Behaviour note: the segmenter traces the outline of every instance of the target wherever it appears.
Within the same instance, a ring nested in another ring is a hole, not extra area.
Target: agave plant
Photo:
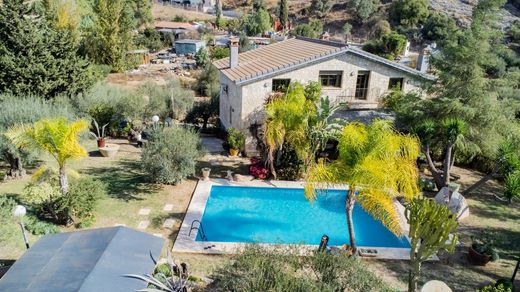
[[[96,140],[100,140],[104,138],[105,136],[105,129],[107,125],[108,127],[108,123],[102,126],[101,131],[100,130],[99,125],[95,119],[93,119],[93,123],[96,129],[96,133],[95,133],[91,131],[89,132]]]
[[[167,263],[170,269],[169,273],[158,272],[153,275],[147,274],[143,275],[129,274],[123,275],[126,277],[138,279],[143,281],[147,283],[148,287],[137,291],[138,292],[187,292],[189,285],[189,279],[188,267],[186,263],[182,263],[179,265],[174,262],[169,251],[168,250],[167,257]],[[152,260],[156,265],[156,262],[151,255]]]

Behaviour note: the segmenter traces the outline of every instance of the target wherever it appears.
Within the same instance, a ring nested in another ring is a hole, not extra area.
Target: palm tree
[[[351,246],[355,253],[357,249],[352,213],[356,199],[363,209],[385,225],[392,232],[397,235],[402,235],[398,213],[393,204],[394,197],[403,196],[409,201],[419,193],[418,184],[418,173],[416,162],[420,151],[419,140],[415,137],[397,133],[387,121],[376,120],[369,127],[357,122],[346,124],[339,139],[339,159],[327,164],[322,160],[310,169],[305,187],[305,197],[313,202],[319,193],[319,189],[325,189],[329,186],[336,184],[347,184],[349,189],[346,198],[345,207]]]
[[[290,85],[286,94],[282,97],[277,98],[273,100],[266,105],[266,126],[264,138],[268,151],[268,163],[272,174],[276,177],[276,171],[274,167],[274,155],[277,150],[279,154],[283,151],[284,144],[290,144],[295,150],[298,156],[303,161],[304,171],[315,162],[315,155],[318,150],[323,150],[326,144],[329,139],[338,137],[343,124],[339,124],[338,119],[331,119],[331,117],[339,107],[331,104],[328,97],[321,97],[321,85],[316,82],[311,82],[304,88],[301,84],[296,82]]]
[[[68,123],[65,118],[56,118],[52,119],[43,119],[30,126],[23,125],[9,129],[6,135],[10,138],[15,145],[21,148],[34,148],[49,153],[56,161],[59,168],[59,179],[60,189],[63,194],[67,193],[69,188],[66,173],[66,163],[70,160],[80,158],[86,156],[87,152],[78,142],[78,136],[83,132],[87,130],[89,125],[86,120],[79,120],[74,122]]]
[[[312,100],[306,98],[304,87],[298,83],[292,83],[289,87],[287,92],[284,97],[277,98],[267,104],[265,109],[267,118],[264,138],[268,151],[268,163],[272,174],[276,177],[276,172],[274,166],[275,157],[274,156],[276,151],[282,150],[284,143],[288,143],[292,145],[296,151],[299,157],[305,157],[310,146],[309,140],[306,135],[310,120],[316,113],[316,109]]]

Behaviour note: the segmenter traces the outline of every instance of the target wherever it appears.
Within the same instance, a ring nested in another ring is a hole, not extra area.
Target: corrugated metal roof
[[[155,23],[155,28],[158,29],[162,28],[173,29],[188,29],[195,30],[196,28],[193,24],[186,22],[177,22],[163,21],[159,21]]]
[[[139,280],[123,277],[124,274],[143,274],[153,272],[154,265],[150,257],[150,252],[155,258],[159,256],[165,240],[152,235],[124,227],[112,227],[65,233],[44,236],[25,253],[9,270],[0,280],[0,291],[64,291],[134,291],[145,288],[145,284]]]
[[[220,59],[213,63],[219,70],[231,80],[238,84],[250,82],[259,79],[269,78],[269,76],[279,74],[293,70],[299,67],[303,67],[311,63],[331,58],[340,54],[349,52],[355,55],[396,68],[397,69],[427,79],[434,79],[434,77],[397,63],[388,60],[342,43],[299,37],[290,39],[239,54],[238,66],[234,68],[229,68],[229,58]]]

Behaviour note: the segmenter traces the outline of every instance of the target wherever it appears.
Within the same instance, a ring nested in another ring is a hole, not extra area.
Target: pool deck
[[[194,192],[188,209],[176,239],[172,250],[175,252],[198,253],[212,254],[235,253],[244,249],[249,243],[196,241],[197,229],[193,229],[190,235],[190,230],[194,221],[201,221],[210,192],[213,185],[230,186],[266,187],[283,188],[304,188],[304,182],[284,181],[265,181],[257,180],[246,182],[234,182],[224,179],[211,179],[207,181],[200,180]],[[377,250],[377,254],[369,258],[409,260],[410,248],[388,248],[361,246],[358,249],[366,249]],[[317,249],[318,245],[277,244],[276,244],[258,244],[267,248],[273,248],[277,249],[281,248],[296,249],[303,255],[307,254]],[[401,216],[401,224],[405,234],[408,233],[409,228],[404,216],[404,208],[396,199],[394,203]],[[331,186],[327,189],[348,189],[346,185]],[[198,227],[199,223],[194,223],[194,227]]]

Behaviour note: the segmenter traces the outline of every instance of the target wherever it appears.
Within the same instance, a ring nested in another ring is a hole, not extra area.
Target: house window
[[[402,78],[390,78],[389,81],[388,89],[390,90],[394,90],[396,89],[400,91],[402,90],[403,86],[404,79]]]
[[[341,83],[343,72],[341,71],[320,71],[319,74],[319,78],[322,86],[325,87],[336,87],[340,88],[341,87]]]
[[[288,87],[289,87],[290,81],[290,79],[273,79],[272,82],[272,91],[277,92],[286,92]]]
[[[370,71],[358,71],[357,78],[355,94],[355,98],[358,99],[366,99],[368,94],[368,88],[370,73]]]
[[[221,88],[223,93],[227,95],[228,93],[228,85],[224,84],[221,84]]]

